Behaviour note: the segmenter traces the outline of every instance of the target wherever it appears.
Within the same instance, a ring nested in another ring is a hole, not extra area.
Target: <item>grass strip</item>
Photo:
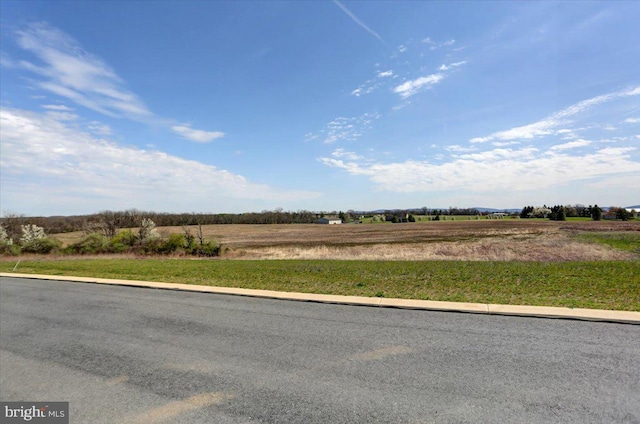
[[[614,248],[636,253],[640,253],[640,232],[585,232],[576,235],[576,237],[580,240],[587,242],[604,244]]]
[[[30,260],[21,262],[16,272],[138,280],[325,294],[348,295],[482,303],[513,304],[640,311],[640,261],[554,262],[528,262],[396,261],[340,261],[318,260],[245,261],[159,259],[93,259],[89,260]],[[2,261],[0,268],[1,272],[11,272],[15,263]]]

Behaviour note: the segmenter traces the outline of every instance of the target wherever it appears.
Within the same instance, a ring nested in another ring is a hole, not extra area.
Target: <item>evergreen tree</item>
[[[591,216],[594,221],[600,221],[602,218],[602,211],[598,206],[596,203],[591,209]]]

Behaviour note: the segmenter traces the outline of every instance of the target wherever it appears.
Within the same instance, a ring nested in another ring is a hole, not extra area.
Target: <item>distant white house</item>
[[[330,218],[322,217],[315,221],[316,224],[342,224],[342,220],[339,218]]]

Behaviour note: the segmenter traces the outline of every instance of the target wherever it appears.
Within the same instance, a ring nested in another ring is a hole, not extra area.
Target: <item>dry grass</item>
[[[421,244],[377,244],[366,246],[317,246],[313,247],[287,246],[255,248],[247,248],[227,254],[227,257],[237,259],[310,259],[375,260],[454,260],[477,261],[509,261],[513,260],[538,261],[560,260],[565,261],[624,260],[638,258],[633,253],[621,252],[605,246],[588,244],[558,237],[539,236],[534,242],[514,239],[507,237],[495,240],[440,242]]]
[[[581,232],[640,231],[640,222],[564,222],[513,220],[479,220],[397,224],[319,225],[310,224],[274,225],[215,225],[203,226],[204,238],[221,243],[224,249],[223,257],[231,259],[326,259],[381,260],[451,260],[498,261],[521,260],[537,261],[560,260],[621,260],[637,258],[633,253],[620,251],[606,246],[577,240],[574,235]],[[55,235],[66,245],[82,239],[82,232]],[[159,232],[166,235],[183,232],[182,227],[162,227]]]

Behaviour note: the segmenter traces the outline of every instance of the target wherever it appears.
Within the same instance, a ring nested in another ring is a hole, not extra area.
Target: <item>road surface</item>
[[[395,422],[419,423],[505,422],[516,423],[640,423],[640,325],[420,311],[322,304],[66,282],[0,278],[0,400],[69,401],[71,423],[238,423],[261,422],[286,423],[349,423]]]

